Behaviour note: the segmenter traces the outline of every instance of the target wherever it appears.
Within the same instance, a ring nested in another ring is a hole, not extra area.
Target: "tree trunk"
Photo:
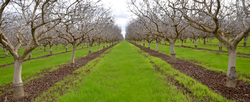
[[[24,92],[22,78],[21,79],[22,65],[23,59],[17,58],[13,59],[16,61],[14,63],[15,65],[13,77],[13,97],[15,98],[19,98],[23,96],[24,96]]]
[[[244,37],[244,43],[243,44],[245,48],[247,43],[247,38],[249,37]]]
[[[222,52],[222,42],[219,42],[219,51]]]
[[[46,52],[46,46],[44,46],[44,52]]]
[[[197,39],[195,39],[195,48],[197,48]]]
[[[9,52],[6,48],[5,53],[5,57],[8,57],[8,52]]]
[[[89,45],[89,54],[91,54],[91,46],[93,45]]]
[[[105,47],[105,41],[103,44],[103,50]]]
[[[158,53],[158,42],[156,42],[156,50]]]
[[[207,37],[207,42],[209,42],[209,39]]]
[[[57,50],[58,46],[57,44],[55,50]]]
[[[199,37],[199,41],[200,43],[200,39]]]
[[[73,65],[74,65],[75,61],[74,58],[75,60],[75,55],[76,47],[78,47],[74,44],[73,43],[73,48],[72,53],[71,60],[70,64]]]
[[[148,49],[150,49],[150,43],[148,43]]]
[[[227,87],[231,87],[235,88],[237,80],[236,77],[235,70],[236,66],[235,68],[236,62],[236,52],[237,52],[236,48],[232,50],[228,50],[229,56],[228,68],[227,73],[227,78],[226,85]]]
[[[29,52],[28,60],[30,60],[32,55],[32,51]]]
[[[107,48],[109,46],[107,42]]]
[[[40,50],[42,50],[42,46],[40,46]]]
[[[113,47],[113,43],[112,41],[112,45]]]
[[[171,51],[171,59],[172,63],[175,63],[176,59],[175,55],[176,55],[174,47],[174,43],[172,42],[170,43]]]
[[[5,48],[4,47],[2,48],[3,52],[5,52]]]
[[[67,44],[65,47],[66,53],[67,51]]]
[[[143,45],[145,48],[145,40],[143,40]]]
[[[206,38],[204,38],[204,45],[206,45]]]
[[[100,43],[98,43],[98,51],[100,51]]]
[[[187,38],[186,40],[185,38],[184,43],[186,43]]]
[[[183,40],[181,40],[181,45],[183,48]]]
[[[50,55],[54,54],[52,52],[52,46],[50,46]]]

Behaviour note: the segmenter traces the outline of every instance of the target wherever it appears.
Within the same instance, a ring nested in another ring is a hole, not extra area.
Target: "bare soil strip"
[[[226,79],[226,75],[225,75],[221,72],[216,72],[208,70],[200,66],[194,64],[190,62],[182,60],[183,59],[176,59],[176,63],[171,63],[171,57],[166,55],[147,48],[145,47],[134,44],[134,45],[138,47],[145,52],[149,53],[151,56],[158,57],[170,64],[171,64],[172,67],[189,76],[195,79],[203,84],[207,86],[215,92],[222,95],[224,97],[231,100],[242,101],[250,102],[250,84],[247,83],[240,80],[237,80],[237,83],[236,88],[230,88],[225,86]]]
[[[24,89],[26,96],[18,99],[17,100],[12,97],[13,92],[12,90],[10,91],[6,94],[0,97],[0,102],[3,102],[7,96],[7,98],[8,102],[20,101],[23,102],[29,102],[34,99],[52,86],[57,82],[61,81],[65,76],[72,74],[72,72],[85,65],[90,61],[98,57],[107,50],[115,45],[117,44],[115,44],[113,45],[101,50],[90,54],[85,57],[80,58],[75,62],[74,66],[68,65],[64,65],[60,66],[60,68],[54,71],[50,72],[49,73],[48,72],[48,69],[42,71],[38,74],[47,73],[49,74],[46,75],[46,76],[33,80],[32,80],[24,85]],[[4,92],[10,90],[12,87],[11,83],[7,85],[6,84],[4,89],[0,87],[0,92]],[[1,90],[2,89],[4,90]]]

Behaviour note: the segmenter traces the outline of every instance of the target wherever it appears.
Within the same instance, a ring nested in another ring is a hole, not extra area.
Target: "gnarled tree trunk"
[[[145,48],[145,40],[143,40],[143,45]]]
[[[170,44],[171,55],[171,59],[172,63],[175,63],[176,61],[176,56],[174,55],[176,55],[174,47],[174,43],[172,41]]]
[[[32,51],[29,52],[28,60],[30,60],[32,55]]]
[[[235,71],[236,63],[236,53],[237,55],[236,51],[237,52],[236,48],[234,49],[228,49],[229,57],[228,68],[227,73],[227,77],[226,86],[229,87],[233,87],[233,89],[236,85],[237,80],[236,77]]]
[[[74,65],[75,61],[75,56],[76,46],[77,48],[76,44],[73,44],[73,48],[72,53],[70,64],[73,65]]]
[[[52,46],[50,46],[50,55],[54,54],[52,52]]]
[[[181,45],[183,48],[183,40],[181,40]]]
[[[244,41],[243,46],[246,47],[248,36],[246,36],[245,38],[244,36]]]
[[[91,54],[91,46],[93,45],[89,45],[89,54]]]
[[[195,48],[197,48],[197,39],[195,39]]]
[[[158,51],[158,42],[156,42],[156,51]]]
[[[221,53],[222,49],[222,42],[219,42],[219,50]]]
[[[150,49],[150,41],[148,44],[148,49]]]
[[[98,41],[98,51],[100,51],[100,43]]]
[[[14,68],[13,83],[13,96],[14,98],[18,98],[24,96],[24,92],[22,78],[21,79],[22,65],[23,59],[21,58],[14,58],[15,62],[14,61],[15,66]]]
[[[8,57],[8,52],[10,51],[6,49],[5,52],[5,57]]]

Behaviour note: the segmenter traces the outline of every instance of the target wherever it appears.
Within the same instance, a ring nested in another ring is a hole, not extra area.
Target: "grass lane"
[[[68,53],[66,53],[52,56],[45,58],[38,59],[32,60],[25,62],[23,62],[22,71],[22,79],[28,78],[31,75],[33,75],[44,69],[57,66],[57,65],[66,64],[70,62],[71,57],[72,53],[70,52]],[[12,82],[13,78],[14,66],[12,65],[0,69],[0,85],[1,85]],[[88,53],[88,49],[83,49],[79,50],[76,50],[76,53],[75,58],[83,57],[87,55]],[[92,47],[92,51],[94,52],[98,50],[98,46],[94,46],[96,47]],[[102,47],[101,48],[102,50]]]
[[[191,60],[196,61],[196,65],[197,64],[206,68],[210,70],[217,71],[221,71],[225,73],[227,72],[228,62],[228,58],[229,58],[228,54],[224,53],[216,53],[209,51],[192,49],[180,47],[175,47],[176,55],[177,58],[185,59],[190,61]],[[250,77],[250,70],[248,67],[250,60],[249,58],[236,57],[236,68],[237,74],[244,75]],[[166,54],[166,55],[170,55],[170,46],[161,45],[160,44],[158,48],[160,52]],[[240,76],[238,79],[248,82],[250,82],[250,79],[246,78]],[[157,44],[151,44],[151,49],[155,49],[156,45]]]
[[[197,48],[201,48],[215,50],[219,50],[219,41],[216,39],[211,40],[213,41],[206,42],[206,45],[203,44],[203,40],[200,40],[200,43],[197,39]],[[237,52],[240,53],[250,54],[250,46],[249,48],[250,44],[250,40],[248,40],[247,42],[247,46],[249,47],[237,47]],[[195,46],[193,42],[191,42],[188,38],[186,42],[187,43],[183,43],[184,46],[187,46],[195,48]],[[227,49],[224,45],[223,43],[222,46],[223,44],[222,51],[227,51]],[[177,42],[174,44],[177,45],[181,46],[181,41]],[[242,41],[237,45],[239,46],[243,46],[243,41]],[[164,41],[161,43],[164,44]]]
[[[80,83],[79,87],[75,88],[70,88],[70,92],[59,97],[59,102],[95,102],[99,101],[118,102],[124,101],[128,102],[133,101],[140,102],[157,101],[155,102],[164,101],[191,101],[191,98],[187,95],[185,95],[174,86],[170,83],[161,79],[165,76],[155,72],[152,64],[150,64],[150,60],[146,58],[138,52],[139,49],[125,41],[123,41],[114,47],[112,51],[99,61],[88,76],[86,76],[82,83]]]

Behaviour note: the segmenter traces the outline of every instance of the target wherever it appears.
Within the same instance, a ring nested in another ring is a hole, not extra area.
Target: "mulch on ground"
[[[26,96],[23,97],[16,100],[17,99],[13,99],[12,94],[13,96],[13,91],[10,91],[6,94],[0,97],[0,102],[4,101],[7,96],[7,98],[8,102],[20,101],[23,102],[29,102],[34,99],[45,91],[47,90],[57,82],[58,82],[64,78],[64,77],[69,75],[73,73],[72,72],[85,65],[90,61],[98,57],[107,50],[114,46],[110,46],[106,48],[96,52],[90,54],[85,57],[80,58],[75,62],[74,66],[68,65],[66,65],[60,66],[60,68],[54,71],[50,72],[45,76],[34,80],[32,80],[24,85],[24,91],[26,95]],[[3,92],[7,90],[12,88],[11,82],[10,84],[6,85],[5,88],[4,87],[2,91],[0,87],[0,93],[1,91]],[[44,70],[40,73],[46,72],[46,70]]]
[[[134,44],[134,45],[138,47],[142,50],[150,54],[151,56],[158,57],[170,64],[171,64],[172,67],[189,76],[195,79],[203,84],[207,86],[215,92],[222,95],[224,97],[231,100],[242,101],[250,102],[250,86],[248,83],[238,80],[237,79],[237,83],[236,88],[230,88],[225,86],[226,80],[226,75],[221,72],[216,72],[208,70],[198,65],[196,65],[190,62],[182,60],[183,59],[176,59],[176,63],[171,63],[171,57],[169,56],[158,52],[147,48],[145,47]]]

